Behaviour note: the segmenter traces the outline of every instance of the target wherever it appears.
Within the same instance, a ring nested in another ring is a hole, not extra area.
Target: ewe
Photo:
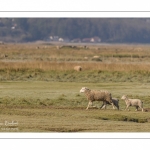
[[[135,106],[136,108],[136,112],[138,109],[138,107],[142,109],[142,113],[143,111],[143,102],[139,99],[129,99],[127,95],[124,95],[120,98],[123,100],[125,100],[126,105],[126,109],[124,110],[128,109],[129,111],[129,106]]]
[[[106,102],[110,103],[111,105],[112,103],[113,109],[115,109],[114,106],[113,102],[112,101],[111,93],[107,92],[109,91],[103,90],[99,90],[101,91],[95,90],[91,90],[86,87],[82,87],[80,91],[80,93],[85,93],[85,97],[86,96],[88,101],[89,101],[88,105],[86,109],[87,109],[91,106],[89,105],[93,106],[93,101],[103,101],[103,102],[106,106]],[[106,110],[106,107],[105,108]]]

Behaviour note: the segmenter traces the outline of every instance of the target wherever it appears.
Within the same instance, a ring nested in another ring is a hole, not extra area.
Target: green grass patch
[[[150,82],[150,73],[147,71],[132,71],[128,72],[116,71],[107,71],[97,70],[88,70],[79,72],[73,71],[75,70],[61,71],[54,71],[56,70],[48,71],[34,70],[30,69],[32,70],[20,71],[22,70],[16,71],[12,71],[6,72],[1,71],[0,80],[1,81],[44,81],[66,82],[92,82],[90,83],[95,82],[141,82],[145,83]]]
[[[149,88],[149,84],[124,82],[122,83],[115,82],[95,83],[89,83],[67,82],[49,82],[45,81],[35,82],[23,81],[25,82],[1,82],[0,87],[0,116],[2,121],[9,120],[16,120],[19,122],[18,129],[19,132],[85,132],[150,132],[149,127],[150,119],[149,115],[150,111]],[[113,110],[111,105],[107,106],[107,110],[103,110],[97,109],[101,106],[102,102],[94,102],[97,108],[90,108],[87,111],[86,109],[88,102],[84,94],[79,93],[79,90],[84,86],[88,87],[92,89],[105,89],[111,92],[113,97],[119,98],[119,100],[120,110]],[[130,111],[125,111],[124,109],[126,105],[124,101],[120,99],[123,94],[128,94],[130,98],[140,98],[144,103],[144,108],[147,108],[148,112],[141,112],[141,110],[135,112],[135,107],[130,107]],[[17,132],[16,130],[11,132]],[[2,132],[6,131],[1,130]]]

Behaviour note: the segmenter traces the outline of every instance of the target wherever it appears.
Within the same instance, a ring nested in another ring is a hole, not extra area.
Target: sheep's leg
[[[101,109],[105,108],[106,110],[105,106],[106,108],[106,102],[104,105],[104,101],[102,105],[100,108]]]
[[[127,105],[125,110],[129,109],[128,110],[129,111],[130,111],[129,108],[129,105]]]
[[[114,110],[115,108],[113,103],[112,102],[111,104],[113,107]]]
[[[102,103],[104,104],[103,108],[106,109],[107,103],[105,102]]]
[[[104,104],[99,108],[102,109],[106,109],[106,104]]]
[[[144,112],[143,107],[140,107],[143,113],[143,110]]]
[[[138,106],[136,106],[136,110],[134,111],[138,111]]]
[[[93,106],[93,102],[89,101],[88,105],[86,109],[86,110],[91,106],[89,105]]]
[[[90,102],[89,102],[87,107],[86,109],[87,111],[90,105]]]
[[[119,110],[119,105],[117,105],[117,109]]]
[[[100,108],[100,109],[104,109],[105,107],[105,105],[103,103],[101,107]]]
[[[96,106],[92,104],[94,103],[92,102],[91,101],[91,106],[95,108],[96,108]]]
[[[106,109],[106,105],[104,104],[102,108],[102,109]]]
[[[103,103],[100,108],[101,110],[103,108],[104,104],[105,103]]]

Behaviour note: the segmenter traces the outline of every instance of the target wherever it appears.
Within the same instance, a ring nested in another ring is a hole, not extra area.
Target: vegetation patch
[[[116,114],[112,115],[110,117],[110,114],[107,118],[106,116],[104,117],[96,117],[96,119],[105,120],[121,121],[129,122],[144,123],[148,122],[148,118],[136,118],[129,116],[121,115],[117,114],[115,115]]]
[[[86,130],[87,129],[75,128],[71,129],[73,128],[57,128],[53,127],[55,128],[45,128],[45,131],[54,132],[81,132]]]
[[[139,82],[143,81],[145,83],[150,82],[150,79],[149,72],[146,73],[141,71],[142,72],[129,72],[111,71],[106,71],[98,70],[100,71],[94,70],[95,71],[88,70],[80,72],[68,71],[48,71],[38,72],[34,70],[30,69],[32,70],[20,71],[18,71],[14,73],[13,71],[8,72],[10,73],[1,72],[0,80],[3,81],[44,81],[66,82],[110,82],[108,81],[115,82]]]

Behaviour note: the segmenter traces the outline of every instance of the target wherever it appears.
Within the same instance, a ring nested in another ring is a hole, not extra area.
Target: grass
[[[119,98],[124,94],[128,93],[131,98],[134,97],[141,98],[144,102],[144,107],[149,109],[149,98],[148,94],[149,88],[149,84],[143,85],[139,83],[135,83],[133,86],[137,88],[132,89],[133,83],[124,83],[124,87],[122,83],[87,83],[65,82],[47,82],[39,81],[35,82],[31,82],[1,82],[0,91],[0,122],[11,121],[18,121],[18,125],[16,130],[11,129],[7,128],[8,132],[149,132],[149,112],[140,112],[142,111],[134,112],[135,108],[131,108],[129,112],[124,110],[125,106],[124,101],[120,100],[120,111],[112,110],[112,106],[108,106],[106,110],[93,109],[91,108],[87,111],[85,109],[88,103],[84,95],[79,93],[79,91],[82,86],[86,86],[95,89],[106,89],[112,92],[113,96]],[[6,132],[5,126],[1,126],[1,132]],[[101,103],[95,101],[95,106],[99,107]]]
[[[44,43],[45,44],[12,44],[0,45],[0,81],[39,81],[74,82],[135,82],[143,82],[145,83],[150,82],[149,74],[150,76],[150,45],[100,45],[94,46],[90,45],[87,50],[82,46],[78,45],[76,49],[68,46],[64,46],[60,49],[55,48],[58,46]],[[76,72],[72,69],[77,65],[82,66],[83,70],[82,72]],[[101,61],[92,60],[94,55],[100,56]],[[84,58],[87,57],[87,59]]]
[[[39,44],[27,43],[29,44],[24,43],[26,44],[10,44],[0,45],[0,54],[1,52],[0,58],[2,59],[14,61],[30,61],[31,59],[36,61],[40,60],[41,61],[60,61],[58,60],[65,61],[73,61],[77,60],[82,61],[80,60],[85,60],[84,57],[85,57],[89,58],[85,61],[91,61],[94,55],[95,56],[96,55],[101,57],[104,62],[107,62],[108,60],[120,62],[120,61],[124,61],[129,62],[127,61],[133,62],[139,60],[143,62],[148,61],[150,56],[149,49],[149,45],[129,45],[125,44],[117,45],[94,45],[96,46],[90,45],[89,44],[87,49],[83,48],[85,46],[78,44],[76,49],[74,48],[67,47],[67,46],[60,49],[59,48],[58,50],[56,45],[51,45],[47,43]]]
[[[150,72],[148,71],[130,71],[126,72],[120,71],[111,71],[91,70],[86,70],[81,72],[77,72],[73,70],[54,70],[44,71],[37,69],[28,69],[24,70],[20,70],[16,71],[14,70],[8,71],[6,70],[2,71],[1,69],[0,74],[0,81],[46,81],[65,82],[85,82],[83,83],[89,82],[87,83],[94,82],[138,82],[149,83],[150,81]]]
[[[150,72],[150,64],[144,64],[146,63],[138,64],[140,63],[135,64],[119,63],[111,63],[93,62],[56,62],[58,61],[53,62],[43,61],[45,62],[39,61],[32,61],[30,62],[1,62],[0,65],[0,70],[3,71],[3,70],[10,71],[18,71],[35,70],[47,71],[51,70],[64,71],[73,70],[73,66],[80,65],[82,66],[83,70],[88,71],[86,70],[110,71],[126,72],[133,71],[145,71]]]
[[[10,120],[18,121],[18,132],[149,132],[149,121],[146,119],[149,118],[148,112],[144,114],[144,120],[140,112],[126,112],[128,113],[117,111],[113,111],[114,116],[113,114],[112,116],[112,110],[106,110],[108,111],[100,110],[92,110],[86,111],[85,109],[81,109],[77,108],[78,109],[60,108],[59,109],[53,108],[45,108],[43,112],[43,109],[13,109],[5,110],[3,116],[2,114],[1,116],[1,120],[5,120],[12,121]],[[6,114],[5,112],[6,110],[7,112]]]
[[[150,120],[149,114],[150,108],[149,96],[150,68],[150,45],[89,45],[86,49],[84,46],[80,45],[74,47],[66,46],[62,46],[58,50],[56,45],[43,43],[41,44],[8,44],[0,45],[0,132],[149,132],[150,130],[149,126]],[[112,106],[108,106],[106,110],[99,110],[101,103],[95,101],[96,108],[91,108],[87,111],[85,109],[88,103],[84,95],[78,92],[84,86],[94,89],[104,89],[109,90],[112,94],[112,96],[120,99],[120,111],[112,110]],[[131,107],[131,111],[125,111],[125,102],[119,98],[123,95],[127,93],[130,98],[140,98],[144,103],[145,112],[142,113],[141,110],[135,112],[135,108]],[[74,71],[73,69],[75,65],[81,65],[84,71],[78,72]],[[100,56],[101,61],[92,59],[96,55]],[[16,125],[12,125],[14,121],[19,123]],[[11,123],[6,127],[5,122]]]

